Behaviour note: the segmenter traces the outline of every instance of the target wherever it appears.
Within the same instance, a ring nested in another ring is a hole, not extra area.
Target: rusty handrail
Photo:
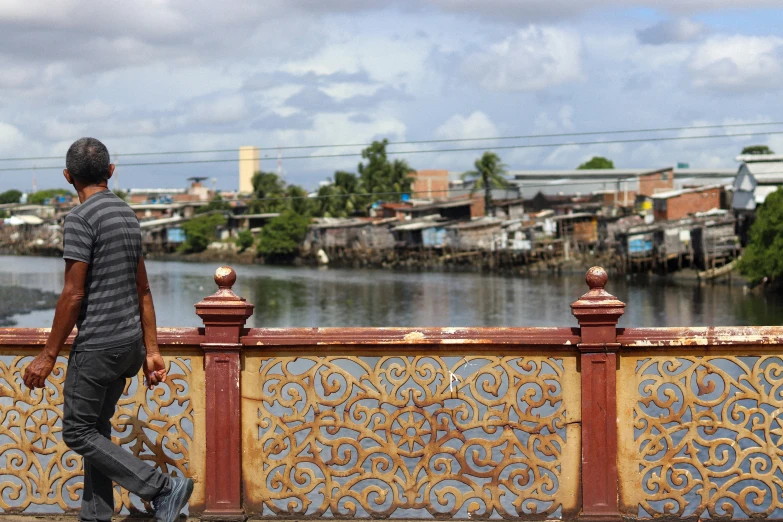
[[[622,346],[621,351],[632,349],[686,347],[715,347],[761,345],[783,345],[783,326],[723,326],[721,327],[671,327],[649,328],[617,328],[617,340]]]
[[[356,327],[352,328],[250,328],[240,340],[245,347],[262,346],[312,346],[335,345],[439,345],[479,344],[498,345],[534,345],[566,350],[573,349],[580,339],[578,327],[510,328],[489,327],[445,328],[436,327],[416,328],[369,328]]]
[[[24,348],[38,349],[45,344],[50,330],[49,328],[0,328],[0,345]],[[204,327],[173,327],[171,328],[158,328],[158,343],[164,351],[167,346],[198,346],[204,342]],[[66,342],[66,346],[71,346],[76,333],[71,333]]]

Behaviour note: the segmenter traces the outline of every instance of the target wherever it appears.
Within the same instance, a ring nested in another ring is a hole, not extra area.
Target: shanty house
[[[693,214],[721,208],[721,195],[724,189],[718,185],[709,186],[663,192],[652,194],[654,221],[668,221],[681,219]]]

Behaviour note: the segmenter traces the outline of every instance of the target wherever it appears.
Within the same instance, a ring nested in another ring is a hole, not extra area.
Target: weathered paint
[[[617,352],[620,346],[616,338],[616,325],[626,306],[615,297],[604,290],[608,280],[606,272],[601,267],[593,267],[587,272],[586,281],[590,290],[571,305],[573,314],[579,321],[581,329],[580,341],[577,346],[581,353],[582,435],[582,509],[579,517],[584,520],[601,521],[622,521],[618,507],[616,383],[615,371]]]
[[[9,492],[18,487],[18,497],[5,495],[0,499],[0,518],[8,520],[6,514],[23,512],[28,515],[39,513],[73,512],[77,506],[73,492],[81,489],[82,462],[80,458],[68,450],[61,437],[63,390],[68,351],[62,352],[44,390],[29,391],[18,377],[24,370],[31,354],[21,352],[18,346],[0,347],[0,379],[4,384],[0,389],[0,397],[13,399],[0,405],[0,416],[3,420],[2,432],[6,440],[0,448],[0,485]],[[203,449],[204,373],[202,367],[203,356],[199,348],[161,345],[170,376],[166,383],[160,384],[153,395],[146,390],[141,372],[129,388],[133,392],[120,398],[112,423],[115,430],[115,440],[143,459],[167,472],[174,470],[195,480],[195,487],[190,502],[190,514],[198,514],[203,510],[205,487],[204,481],[205,455]],[[133,510],[144,508],[138,498],[132,499],[127,491],[121,490],[116,498],[117,513],[122,508]],[[177,404],[183,408],[170,409],[171,404]],[[192,425],[192,433],[185,428]]]
[[[206,490],[204,516],[214,518],[237,520],[244,520],[241,487],[240,391],[240,354],[242,346],[239,342],[246,319],[253,313],[253,305],[233,293],[231,288],[237,278],[235,272],[227,267],[220,267],[215,274],[215,281],[219,288],[217,292],[195,305],[197,315],[204,321],[204,337],[201,344],[205,359],[206,402],[205,407],[205,447],[206,455],[205,486]]]
[[[167,361],[190,360],[187,397],[192,407],[193,444],[189,444],[188,473],[197,480],[190,512],[211,517],[244,518],[244,506],[269,496],[252,476],[258,452],[258,394],[262,387],[260,361],[361,361],[366,357],[393,358],[411,361],[444,361],[452,356],[462,358],[454,367],[443,366],[435,393],[458,399],[471,382],[461,367],[467,360],[561,360],[563,365],[558,377],[565,406],[563,422],[567,440],[559,456],[558,497],[564,519],[617,520],[620,513],[627,518],[636,518],[639,505],[648,502],[638,481],[641,455],[634,439],[633,421],[640,399],[636,365],[670,360],[674,357],[734,360],[743,355],[779,357],[783,346],[783,327],[633,328],[615,328],[624,305],[602,289],[608,280],[601,270],[590,270],[587,278],[590,291],[573,304],[572,310],[582,327],[544,328],[330,328],[244,329],[244,322],[253,307],[231,291],[236,274],[229,267],[221,267],[215,274],[218,291],[197,305],[197,314],[204,320],[205,328],[160,328],[157,339]],[[5,329],[0,329],[0,349],[21,359],[34,354],[45,344],[50,329]],[[710,373],[698,369],[694,385],[687,389],[686,401],[703,401],[716,391]],[[414,416],[428,413],[423,405],[407,406]],[[721,516],[713,502],[703,504],[711,516]],[[781,402],[764,415],[776,418],[783,407]],[[381,369],[370,368],[366,378],[375,380]],[[727,447],[740,448],[736,440],[727,440]],[[749,379],[758,379],[759,371],[748,371]],[[523,518],[539,518],[543,515],[529,514]],[[526,374],[519,378],[540,381]],[[406,506],[407,500],[399,499],[398,506]],[[325,387],[335,385],[327,378]]]

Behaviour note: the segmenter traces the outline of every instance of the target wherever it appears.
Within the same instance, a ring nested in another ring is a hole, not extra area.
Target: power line
[[[284,201],[288,200],[313,199],[345,198],[350,197],[371,197],[394,196],[421,194],[438,194],[465,191],[470,190],[467,188],[450,188],[452,189],[429,190],[401,192],[352,193],[320,195],[294,196],[273,196],[261,198],[254,198],[246,201],[250,202],[271,201]],[[516,187],[520,189],[520,193],[523,189],[534,188],[555,188],[567,185],[597,185],[601,184],[616,185],[630,181],[638,180],[638,176],[630,176],[628,177],[609,180],[581,180],[567,179],[568,183],[561,182],[529,184],[513,184],[506,188],[498,187],[497,190],[512,190]],[[476,195],[483,193],[483,188],[475,191]],[[623,188],[616,192],[623,192]]]
[[[483,141],[503,141],[521,139],[529,139],[599,135],[608,135],[659,132],[698,130],[783,125],[783,121],[779,122],[745,123],[675,127],[669,127],[599,131],[521,135],[488,137],[421,140],[397,141],[390,141],[387,145],[406,145],[436,143],[474,142]],[[158,155],[177,155],[238,152],[239,148],[229,149],[211,149],[176,151],[142,152],[115,154],[111,157],[153,156]],[[264,151],[298,150],[330,148],[355,147],[368,147],[370,143],[344,143],[342,144],[303,145],[296,146],[260,147],[257,150]],[[62,156],[40,156],[38,157],[22,157],[0,158],[0,162],[44,160],[62,160]]]
[[[539,144],[527,144],[489,147],[493,150],[502,150],[561,147],[566,146],[578,146],[658,142],[703,139],[745,137],[767,135],[781,135],[783,131],[741,133],[718,135],[680,136],[649,138],[640,138],[617,140],[570,142]],[[229,159],[188,160],[124,163],[123,167],[174,165],[197,164],[236,163],[243,161],[255,161],[254,157],[243,160],[234,158]],[[394,151],[387,151],[386,155],[420,154],[456,152],[467,152],[486,151],[487,147],[471,147],[467,148],[435,149]],[[336,154],[302,155],[298,156],[281,156],[279,160],[336,158],[347,157],[361,157],[362,153],[338,153]],[[12,167],[0,168],[0,172],[7,171],[20,171],[61,169],[63,166],[51,166],[47,167]],[[261,160],[268,160],[272,158],[261,158]]]

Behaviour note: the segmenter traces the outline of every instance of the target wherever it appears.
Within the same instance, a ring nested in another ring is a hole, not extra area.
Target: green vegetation
[[[250,202],[250,213],[268,213],[281,212],[286,208],[287,200],[284,199],[286,195],[286,184],[276,173],[259,171],[255,173],[252,179],[254,199]]]
[[[206,205],[196,208],[195,213],[199,214],[216,211],[231,211],[231,206],[229,202],[223,200],[221,196],[218,194]]]
[[[128,193],[125,191],[117,189],[113,191],[116,196],[125,201],[127,201]]]
[[[208,246],[216,237],[217,228],[226,224],[226,217],[220,213],[202,214],[201,215],[182,224],[182,228],[185,233],[186,239],[179,249],[183,253],[196,253],[204,251]]]
[[[751,284],[756,284],[767,278],[772,281],[780,282],[783,278],[783,235],[783,187],[767,197],[763,205],[757,208],[755,220],[750,230],[749,241],[739,265],[740,272],[750,280]]]
[[[0,193],[0,204],[9,204],[18,203],[20,200],[23,192],[13,189]]]
[[[63,189],[46,189],[35,192],[28,197],[28,204],[43,205],[45,201],[57,196],[74,196],[73,192]]]
[[[322,217],[345,218],[361,212],[370,202],[370,197],[359,195],[362,191],[358,177],[354,174],[338,170],[334,175],[334,179],[330,184],[320,187],[315,202],[315,214]]]
[[[603,169],[614,169],[615,167],[613,161],[606,158],[598,156],[594,156],[593,158],[577,167],[578,170]]]
[[[258,253],[272,261],[280,261],[291,258],[298,252],[299,246],[305,238],[310,220],[307,216],[300,215],[288,209],[278,217],[273,219],[263,227],[258,247]]]
[[[249,230],[243,230],[238,233],[235,242],[241,253],[253,246],[254,242],[254,238],[252,232]]]
[[[385,151],[389,141],[385,139],[380,142],[376,141],[362,151],[362,157],[368,162],[359,164],[357,168],[359,180],[359,186],[362,192],[379,195],[371,199],[382,199],[386,201],[401,201],[401,193],[410,193],[414,180],[415,169],[411,168],[405,160],[397,159],[390,162]]]
[[[4,219],[8,217],[8,213],[4,210],[0,210],[0,219]]]
[[[484,189],[485,211],[490,214],[494,215],[491,192],[493,188],[506,188],[509,184],[506,178],[506,169],[499,156],[493,152],[487,151],[479,158],[474,162],[475,170],[469,171],[462,174],[462,179],[474,181],[473,187],[471,191],[471,195],[480,190]]]
[[[754,145],[752,146],[747,146],[743,148],[741,154],[746,155],[760,155],[775,154],[767,145]]]

